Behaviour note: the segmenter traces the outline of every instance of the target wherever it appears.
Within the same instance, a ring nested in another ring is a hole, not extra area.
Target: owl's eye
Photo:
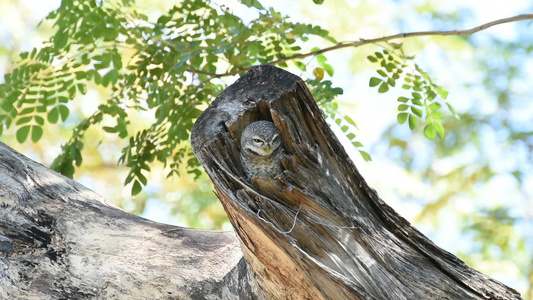
[[[263,141],[259,140],[261,139],[255,138],[252,140],[256,143],[260,143]]]
[[[272,139],[272,143],[276,143],[278,140],[278,136],[276,136]]]

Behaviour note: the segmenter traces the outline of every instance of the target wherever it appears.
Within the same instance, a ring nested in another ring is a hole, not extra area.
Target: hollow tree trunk
[[[378,197],[377,193],[368,186],[326,123],[312,96],[300,78],[283,70],[268,65],[254,68],[223,92],[198,119],[193,128],[191,140],[194,151],[214,183],[218,195],[235,229],[261,295],[266,299],[392,299],[521,299],[517,292],[469,267],[453,255],[438,247],[413,227]],[[286,158],[282,160],[285,170],[280,178],[255,178],[251,184],[245,180],[239,157],[240,134],[247,125],[256,120],[272,120],[282,132]]]
[[[29,299],[202,299],[255,299],[248,270],[237,240],[232,232],[215,232],[195,230],[156,223],[125,212],[108,203],[103,198],[79,184],[32,161],[0,142],[0,300]]]

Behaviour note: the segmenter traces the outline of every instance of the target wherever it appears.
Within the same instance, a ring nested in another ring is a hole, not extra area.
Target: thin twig
[[[277,60],[267,63],[270,65],[274,65],[286,62],[291,60],[300,59],[344,48],[362,46],[368,44],[406,38],[421,36],[467,36],[489,28],[501,24],[524,20],[529,20],[533,19],[533,14],[523,14],[489,22],[473,28],[460,30],[438,31],[423,31],[397,34],[378,38],[368,39],[361,39],[357,41],[345,42],[341,42],[336,45],[310,52],[281,58]],[[245,66],[226,73],[212,73],[190,68],[189,67],[188,72],[210,76],[214,78],[217,78],[236,75],[252,68],[254,66]]]
[[[289,234],[294,230],[298,216],[299,212],[300,213],[302,206],[303,203],[300,203],[300,207],[299,208],[296,212],[294,218],[293,223],[291,227],[288,231],[282,231],[277,228],[274,223],[260,216],[261,210],[261,209],[258,210],[256,214],[257,217],[264,222],[270,224],[272,228],[276,230],[278,233],[283,234]]]

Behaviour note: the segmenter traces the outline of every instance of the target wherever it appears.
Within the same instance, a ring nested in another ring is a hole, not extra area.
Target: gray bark
[[[458,258],[435,245],[388,206],[364,180],[325,121],[311,94],[299,77],[271,66],[260,66],[252,69],[222,93],[199,118],[193,128],[191,139],[193,150],[214,183],[219,197],[236,231],[260,294],[267,299],[454,299],[522,299],[516,291],[469,267]],[[249,123],[259,120],[271,120],[282,131],[283,143],[287,157],[282,160],[285,170],[283,176],[276,178],[255,178],[252,184],[246,181],[239,159],[240,134]]]
[[[0,142],[0,299],[212,299],[255,299],[246,262],[242,258],[239,244],[233,232],[216,232],[195,230],[156,223],[122,211],[83,186],[21,155]]]

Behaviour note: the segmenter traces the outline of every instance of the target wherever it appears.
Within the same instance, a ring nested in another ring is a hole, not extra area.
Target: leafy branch
[[[361,39],[357,41],[345,42],[338,43],[333,46],[315,50],[308,52],[280,58],[270,62],[267,64],[274,65],[282,64],[292,60],[298,60],[337,50],[345,48],[354,48],[369,44],[373,44],[381,42],[386,42],[397,39],[403,39],[412,37],[431,36],[468,36],[497,25],[524,20],[533,20],[533,14],[523,14],[496,20],[469,29],[440,31],[425,31],[402,33],[378,38],[366,39]],[[236,75],[248,70],[253,66],[247,66],[224,73],[215,73],[203,72],[189,68],[189,72],[207,75],[218,78],[223,77]]]
[[[381,52],[377,51],[374,54],[367,57],[369,61],[380,65],[376,72],[380,77],[371,77],[369,83],[369,87],[377,87],[379,93],[384,93],[388,91],[390,87],[395,87],[398,80],[403,80],[402,89],[411,92],[409,97],[401,96],[396,99],[399,102],[397,120],[399,124],[405,124],[408,120],[409,127],[412,131],[417,127],[419,120],[425,116],[426,125],[424,129],[424,133],[426,137],[433,140],[437,134],[440,138],[444,138],[445,130],[441,121],[443,117],[440,111],[443,102],[457,119],[459,117],[450,103],[446,101],[448,93],[445,89],[434,83],[430,76],[417,64],[413,61],[413,57],[409,57],[404,54],[401,45],[392,43],[386,44]],[[436,100],[439,95],[442,101]]]

